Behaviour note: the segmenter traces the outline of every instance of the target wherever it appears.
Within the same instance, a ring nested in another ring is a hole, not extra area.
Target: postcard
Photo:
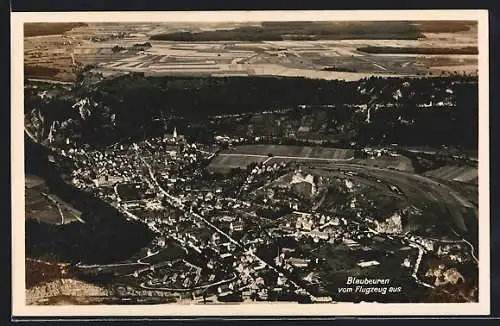
[[[482,10],[353,11],[32,12],[12,12],[12,282],[13,316],[178,316],[279,316],[488,315],[490,307],[489,249],[489,188],[488,11]]]

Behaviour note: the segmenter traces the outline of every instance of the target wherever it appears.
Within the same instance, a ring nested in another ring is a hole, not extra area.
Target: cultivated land
[[[274,301],[325,302],[477,302],[478,280],[478,198],[476,162],[452,146],[473,143],[470,109],[475,107],[474,82],[463,76],[418,79],[370,79],[334,87],[338,82],[280,78],[146,78],[136,75],[103,81],[101,75],[85,73],[82,82],[58,96],[57,85],[35,85],[25,96],[27,156],[33,160],[32,168],[48,180],[26,176],[26,245],[28,257],[70,262],[68,267],[28,259],[28,304],[133,303],[209,303]],[[85,65],[106,77],[138,71],[149,75],[229,76],[272,75],[330,79],[357,79],[370,75],[446,74],[446,67],[454,67],[453,73],[476,73],[477,55],[471,49],[477,47],[477,28],[465,22],[434,23],[264,23],[252,25],[222,24],[184,26],[175,24],[88,24],[29,27],[25,41],[25,77],[71,82]],[[340,292],[350,276],[390,279],[391,286],[402,287],[402,292],[386,295]],[[253,117],[237,114],[224,115],[226,107],[261,113],[268,106],[277,106],[282,116]],[[325,135],[331,136],[341,144],[357,144],[356,149],[272,144],[313,144]],[[442,147],[442,151],[427,149],[421,154],[403,150],[407,142]],[[446,137],[427,138],[415,130],[450,130]],[[60,226],[82,215],[59,198],[81,208],[86,221]],[[201,110],[217,118],[192,117]],[[323,111],[306,108],[311,102],[321,106]],[[234,90],[226,84],[230,82],[240,82]],[[453,134],[456,129],[464,133],[463,139]],[[275,89],[270,80],[282,84]]]
[[[94,65],[106,76],[129,72],[142,72],[148,75],[162,76],[169,75],[225,76],[270,75],[306,77],[310,78],[355,80],[372,75],[395,76],[414,76],[418,74],[439,73],[459,73],[476,74],[478,56],[472,51],[465,55],[457,55],[455,50],[450,49],[477,47],[477,29],[474,25],[469,29],[458,29],[453,33],[422,33],[420,38],[404,37],[398,34],[387,34],[387,38],[371,35],[361,38],[348,33],[336,35],[334,39],[302,40],[216,41],[174,41],[150,39],[153,35],[167,31],[174,32],[180,27],[158,24],[89,24],[48,28],[50,35],[32,36],[38,33],[27,33],[24,44],[26,77],[59,80],[73,80],[78,69],[87,64]],[[384,49],[384,53],[368,53],[362,49]],[[133,46],[150,42],[151,47],[135,47]],[[188,25],[188,30],[197,28]],[[420,49],[412,52],[406,49]]]
[[[44,181],[36,176],[27,175],[25,179],[25,195],[26,201],[25,206],[27,219],[33,218],[46,223],[59,225],[62,224],[66,224],[77,221],[81,221],[81,212],[77,210],[70,205],[66,203],[57,196],[51,193]]]
[[[229,150],[223,151],[221,153],[222,155],[229,154],[245,154],[266,155],[271,154],[274,156],[283,156],[294,157],[309,158],[330,159],[334,160],[339,159],[351,159],[354,155],[354,150],[350,149],[341,149],[321,147],[299,146],[275,145],[244,145],[242,146],[237,146]]]

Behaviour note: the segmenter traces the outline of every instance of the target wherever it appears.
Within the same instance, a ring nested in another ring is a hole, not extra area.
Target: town
[[[373,300],[390,300],[390,295],[381,295],[376,291],[357,291],[342,297],[337,289],[352,275],[378,276],[385,269],[398,270],[390,283],[403,288],[421,287],[440,291],[450,291],[446,288],[467,281],[455,266],[478,264],[471,242],[459,237],[439,238],[426,237],[403,228],[403,220],[422,213],[411,205],[386,216],[376,216],[373,202],[363,188],[370,177],[372,186],[383,187],[396,198],[404,196],[398,187],[386,182],[392,177],[367,175],[361,182],[362,169],[348,161],[336,164],[335,169],[306,161],[280,159],[270,153],[268,157],[234,173],[220,174],[209,169],[210,161],[222,154],[220,144],[189,143],[175,128],[170,134],[130,144],[117,144],[101,150],[85,148],[67,139],[51,160],[70,171],[72,185],[110,204],[127,219],[142,222],[155,233],[155,239],[136,257],[122,262],[100,265],[76,264],[76,270],[82,274],[112,271],[116,277],[115,282],[129,284],[120,296],[130,296],[140,289],[173,294],[180,300],[192,300],[199,303],[237,301],[283,301],[316,302],[354,301]],[[373,156],[391,155],[391,150],[374,151],[368,147],[364,152]],[[463,296],[458,300],[473,300]],[[340,273],[346,277],[332,277]],[[429,179],[421,182],[436,183]]]

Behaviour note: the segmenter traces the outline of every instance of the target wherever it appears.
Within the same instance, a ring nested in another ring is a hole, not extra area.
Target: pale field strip
[[[310,69],[291,68],[282,66],[277,64],[252,64],[252,66],[236,64],[220,64],[194,65],[179,64],[169,65],[151,65],[147,62],[142,63],[138,66],[131,67],[131,65],[125,66],[115,63],[102,65],[107,68],[112,68],[118,70],[140,72],[146,72],[155,73],[155,75],[168,74],[169,72],[181,70],[182,71],[196,73],[200,71],[207,71],[234,70],[238,72],[245,72],[251,75],[277,75],[293,77],[302,77],[315,78],[329,80],[341,79],[349,81],[354,81],[363,78],[371,76],[373,72],[343,72],[321,71]],[[391,77],[401,76],[401,74],[389,73],[384,76]]]
[[[404,47],[437,47],[441,48],[446,47],[450,47],[457,48],[465,46],[477,46],[477,41],[468,37],[457,38],[459,40],[452,40],[451,42],[449,38],[441,38],[433,35],[433,38],[429,38],[420,40],[362,40],[359,39],[355,40],[322,41],[320,42],[326,45],[335,45],[356,47],[365,46],[381,46]]]
[[[403,53],[399,54],[393,53],[384,54],[380,53],[368,53],[364,56],[379,57],[399,57],[404,58],[402,57],[421,58],[423,59],[428,58],[447,58],[460,60],[471,59],[476,59],[477,57],[476,55],[456,54],[417,54]],[[431,68],[433,67],[428,67]]]

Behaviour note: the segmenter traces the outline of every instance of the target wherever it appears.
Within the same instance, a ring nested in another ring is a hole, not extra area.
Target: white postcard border
[[[434,315],[486,315],[490,313],[490,255],[489,164],[489,111],[488,10],[357,10],[355,11],[258,11],[180,12],[11,12],[11,106],[12,218],[12,315],[16,317],[29,316],[109,316],[249,316],[335,316]],[[420,303],[405,304],[349,303],[302,305],[295,303],[265,303],[210,305],[187,305],[177,304],[143,305],[35,306],[25,305],[25,267],[24,178],[23,57],[23,23],[28,22],[207,22],[225,21],[239,22],[262,21],[348,21],[441,20],[478,20],[478,33],[479,111],[479,249],[479,303],[440,303],[436,304]]]

